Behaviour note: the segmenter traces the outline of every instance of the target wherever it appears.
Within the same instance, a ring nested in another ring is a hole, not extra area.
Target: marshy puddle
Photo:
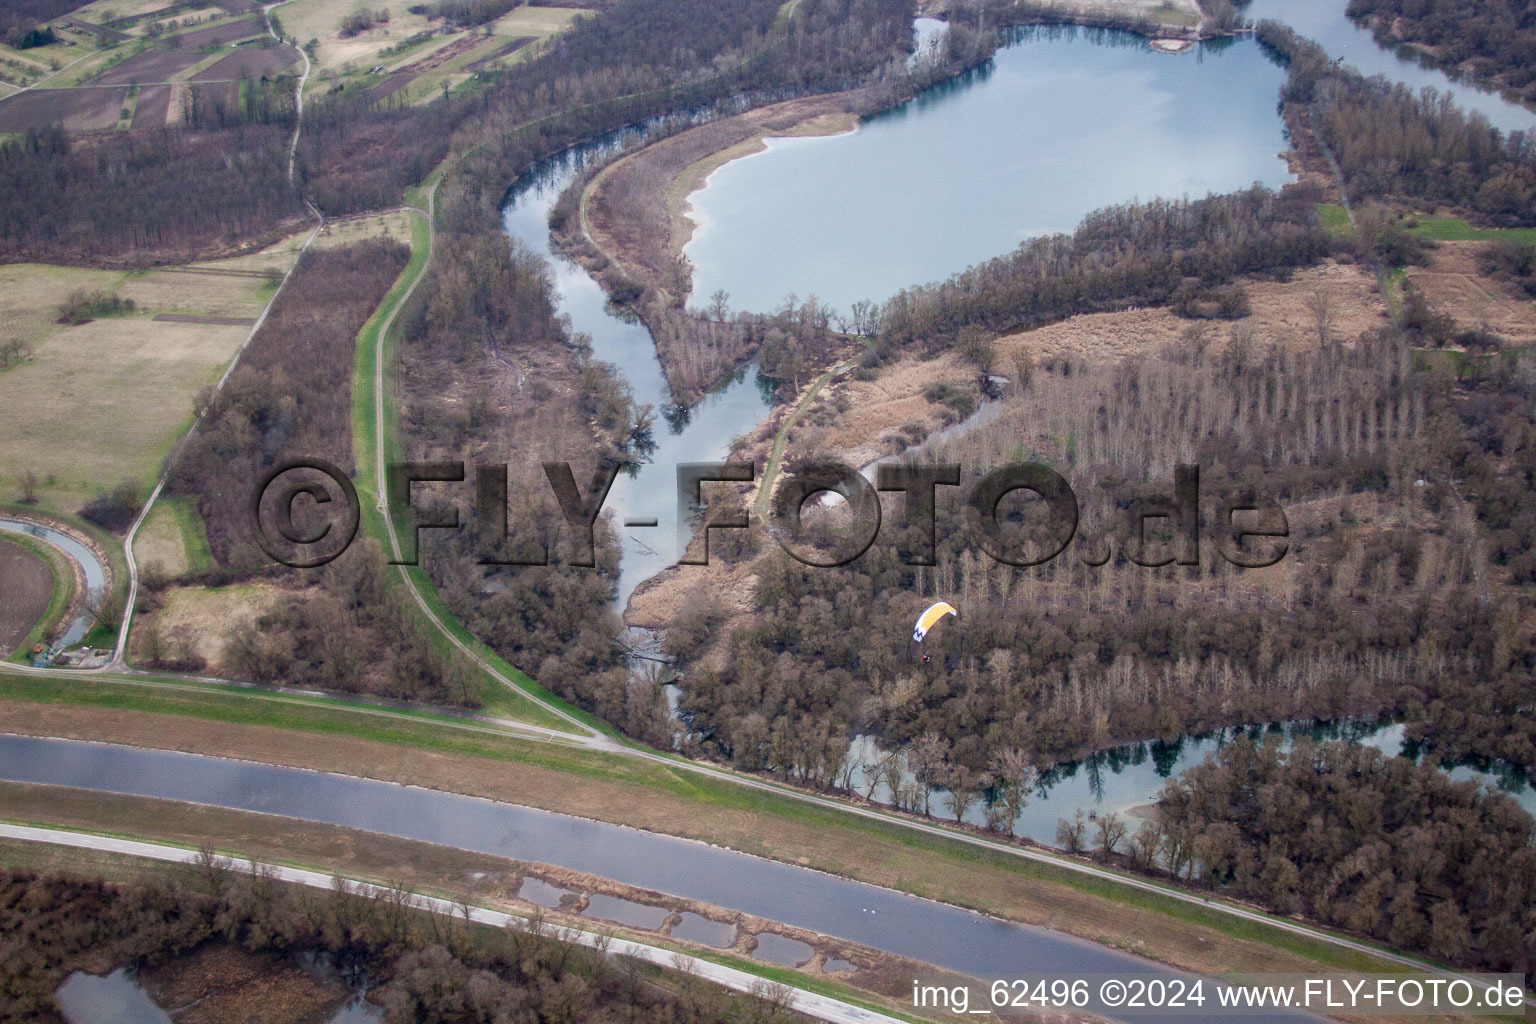
[[[517,894],[518,898],[549,909],[558,909],[564,897],[576,895],[572,891],[552,884],[532,876],[528,876],[523,879]]]
[[[80,971],[73,972],[54,994],[62,1016],[70,1024],[172,1024],[170,1017],[152,1001],[140,986],[135,976],[124,967],[102,977]]]
[[[757,945],[751,955],[755,959],[789,967],[797,967],[811,959],[815,951],[809,944],[774,933],[764,932],[757,935]]]
[[[852,962],[845,959],[837,958],[828,958],[823,962],[822,969],[822,973],[852,972],[858,970]]]
[[[369,1003],[362,995],[358,995],[341,1007],[327,1020],[326,1024],[383,1024],[385,1019],[382,1009]]]
[[[720,922],[689,912],[683,912],[679,923],[673,926],[670,932],[671,937],[718,948],[728,948],[735,943],[736,927],[733,923]]]
[[[55,993],[55,998],[64,1019],[70,1024],[173,1024],[172,1019],[146,993],[133,973],[126,968],[120,968],[103,977],[79,971],[72,973]],[[325,1024],[382,1024],[384,1018],[382,1010],[370,1004],[359,993],[327,1018]]]
[[[671,913],[668,909],[639,903],[603,894],[593,894],[589,899],[584,915],[633,927],[655,930],[659,929]]]

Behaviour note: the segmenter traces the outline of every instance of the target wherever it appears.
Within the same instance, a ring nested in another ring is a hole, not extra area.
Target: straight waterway
[[[966,974],[1169,972],[1147,960],[1049,930],[1016,924],[882,888],[701,843],[515,805],[366,779],[181,753],[79,741],[0,735],[0,778],[204,804],[365,830],[518,860],[547,863],[778,921]]]

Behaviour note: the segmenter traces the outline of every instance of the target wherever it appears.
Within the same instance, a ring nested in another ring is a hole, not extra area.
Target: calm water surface
[[[1347,0],[1253,0],[1243,13],[1256,21],[1268,19],[1283,23],[1322,46],[1329,55],[1350,64],[1366,75],[1380,75],[1416,90],[1429,87],[1448,94],[1466,111],[1482,113],[1493,125],[1507,131],[1536,129],[1536,112],[1466,82],[1454,80],[1445,73],[1378,45],[1370,32],[1350,21],[1346,14]]]
[[[1287,746],[1303,735],[1319,741],[1343,740],[1373,747],[1391,756],[1417,754],[1405,740],[1402,724],[1350,721],[1318,723],[1310,721],[1231,729],[1196,735],[1186,735],[1174,741],[1131,744],[1099,751],[1082,761],[1059,764],[1046,772],[1014,825],[1014,833],[1047,845],[1055,845],[1057,820],[1071,817],[1078,809],[1090,814],[1129,813],[1154,802],[1166,781],[1199,764],[1241,733],[1254,739],[1278,734]],[[1527,810],[1536,814],[1536,795],[1523,772],[1498,765],[1485,770],[1463,765],[1450,768],[1447,773],[1457,781],[1475,781],[1511,796]],[[849,754],[860,765],[876,763],[882,753],[870,737],[856,737]],[[868,796],[868,772],[861,769],[854,772],[854,789]],[[986,820],[980,803],[969,810],[964,820],[979,826]],[[942,790],[934,795],[929,806],[934,815],[945,816]],[[873,799],[888,803],[891,795],[883,781],[873,791]]]
[[[717,461],[727,455],[731,437],[751,430],[766,417],[771,406],[770,392],[758,384],[754,366],[690,408],[656,418],[653,436],[656,446],[647,463],[632,474],[620,473],[603,507],[614,513],[623,541],[617,605],[622,609],[637,584],[677,561],[682,552],[675,524],[676,466],[683,463]],[[651,335],[643,325],[611,314],[601,287],[583,268],[552,250],[547,219],[560,194],[588,161],[609,153],[620,140],[641,135],[639,130],[612,136],[572,150],[545,163],[513,185],[503,212],[505,228],[516,241],[549,261],[559,311],[570,318],[572,330],[590,335],[595,358],[615,365],[631,387],[637,404],[649,404],[660,414],[672,401]],[[623,528],[625,519],[656,519],[658,527]]]
[[[770,312],[789,293],[814,294],[843,312],[858,299],[883,300],[905,286],[941,279],[978,261],[1008,252],[1028,237],[1071,230],[1093,209],[1138,199],[1192,197],[1241,189],[1257,182],[1276,187],[1292,179],[1280,154],[1288,148],[1276,107],[1284,73],[1252,39],[1201,47],[1181,57],[1159,54],[1137,35],[1067,27],[1023,30],[985,69],[935,90],[840,137],[770,139],[767,151],[725,164],[691,200],[698,228],[686,250],[695,267],[694,300],[724,288],[734,308]]]
[[[0,779],[60,785],[220,806],[356,828],[519,860],[547,863],[755,915],[970,974],[1010,974],[1024,967],[1043,972],[1169,971],[1135,956],[1046,929],[1010,923],[913,896],[697,842],[529,808],[414,787],[284,767],[125,746],[0,734]]]
[[[105,570],[95,552],[69,535],[49,527],[30,522],[0,518],[0,531],[32,536],[56,548],[81,567],[88,590],[100,590],[105,587],[106,577]],[[83,611],[64,632],[61,639],[63,647],[68,647],[76,643],[84,637],[94,622],[94,617],[87,611]]]

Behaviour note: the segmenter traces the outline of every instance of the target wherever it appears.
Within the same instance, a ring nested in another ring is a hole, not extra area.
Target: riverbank
[[[765,970],[752,954],[762,935],[780,936],[808,946],[804,961],[781,968],[813,985],[819,984],[884,1010],[899,1011],[913,975],[933,970],[925,965],[850,942],[746,914],[546,864],[515,860],[353,829],[222,808],[32,784],[0,783],[0,800],[8,823],[92,832],[195,849],[205,844],[222,853],[248,857],[267,863],[338,871],[350,878],[530,917],[540,915],[546,923],[575,929],[608,930],[639,941],[668,944],[688,954],[730,957],[747,969]],[[702,943],[675,934],[686,913],[720,925],[730,934],[727,942]],[[37,866],[44,850],[0,840],[0,861],[12,867]],[[651,910],[661,923],[648,926],[601,917],[601,912],[639,913],[611,899]]]
[[[1394,969],[1373,958],[1207,904],[1021,857],[1001,846],[942,837],[696,776],[658,765],[515,741],[465,737],[448,746],[402,746],[400,737],[381,742],[330,732],[325,743],[314,743],[305,720],[289,715],[283,726],[239,725],[197,721],[113,702],[110,711],[91,699],[116,696],[94,683],[49,688],[55,697],[40,705],[13,691],[2,697],[10,731],[134,744],[356,774],[508,801],[683,836],[904,891],[1012,920],[1050,927],[1192,970]]]

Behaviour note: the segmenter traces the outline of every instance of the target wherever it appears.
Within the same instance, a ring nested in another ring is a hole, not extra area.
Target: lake
[[[690,200],[697,228],[685,251],[694,264],[694,302],[724,288],[733,308],[769,312],[789,293],[814,294],[843,312],[860,299],[883,301],[904,286],[938,280],[979,261],[1009,252],[1030,236],[1072,231],[1087,213],[1110,204],[1231,192],[1258,182],[1273,188],[1293,180],[1280,154],[1289,148],[1276,107],[1285,73],[1253,39],[1203,44],[1184,56],[1159,53],[1142,36],[1059,25],[1018,30],[988,66],[931,91],[840,136],[770,139],[764,152],[724,164]]]

